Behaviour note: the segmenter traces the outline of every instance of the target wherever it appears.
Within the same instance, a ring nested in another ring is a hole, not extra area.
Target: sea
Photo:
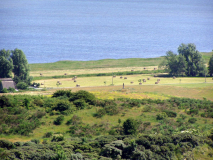
[[[21,49],[25,54],[29,63],[49,63],[66,60],[77,61],[87,61],[105,59],[145,58],[151,58],[163,56],[170,50],[177,54],[177,47],[183,43],[194,43],[198,51],[205,52],[209,52],[213,50],[213,0],[0,0],[0,49],[12,50],[16,48]]]

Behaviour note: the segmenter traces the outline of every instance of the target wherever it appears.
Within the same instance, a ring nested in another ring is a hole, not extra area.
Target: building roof
[[[16,85],[14,81],[13,82],[12,78],[0,78],[0,80],[2,84],[2,88],[10,89],[9,88],[9,87],[14,88],[16,89]]]
[[[0,81],[13,81],[12,78],[0,78]]]
[[[2,81],[2,88],[10,89],[9,88],[9,87],[14,88],[16,88],[15,83],[12,81]]]

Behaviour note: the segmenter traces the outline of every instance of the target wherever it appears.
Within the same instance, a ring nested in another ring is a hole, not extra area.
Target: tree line
[[[25,55],[23,51],[18,49],[11,50],[7,50],[3,49],[1,50],[0,51],[0,78],[12,78],[12,76],[16,84],[21,83],[22,85],[27,84],[25,85],[29,85],[32,80],[32,77],[28,75],[30,70],[28,62]]]
[[[164,61],[159,65],[159,68],[164,68],[169,74],[173,75],[196,76],[203,76],[209,73],[211,76],[213,73],[213,54],[209,61],[208,66],[208,71],[207,68],[205,65],[205,63],[201,53],[196,49],[196,45],[191,43],[188,44],[181,44],[178,48],[178,54],[176,54],[171,51],[167,51],[166,54]]]

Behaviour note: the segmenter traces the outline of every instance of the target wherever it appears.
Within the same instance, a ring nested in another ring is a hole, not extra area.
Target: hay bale
[[[40,77],[41,76],[44,74],[40,73]]]
[[[63,74],[66,75],[67,75],[67,73]]]
[[[74,82],[77,82],[75,79]]]
[[[144,71],[146,68],[147,67],[144,67]]]
[[[142,83],[139,83],[139,85],[142,85]]]
[[[124,78],[122,77],[121,75],[120,79]]]
[[[133,84],[135,82],[132,81],[129,83]]]
[[[42,82],[41,85],[44,85]]]
[[[154,75],[154,77],[157,77],[157,75]]]
[[[154,68],[155,71],[157,68]]]
[[[127,77],[124,77],[124,79],[127,79]]]
[[[113,76],[114,79],[116,76]]]
[[[158,84],[160,82],[155,82],[155,84]]]
[[[76,84],[76,87],[80,87],[80,85],[78,84]]]
[[[150,78],[147,78],[147,80],[150,80]]]
[[[143,82],[146,82],[146,79],[143,79]]]
[[[57,81],[57,83],[60,83],[60,81]]]
[[[130,70],[133,71],[135,70]]]

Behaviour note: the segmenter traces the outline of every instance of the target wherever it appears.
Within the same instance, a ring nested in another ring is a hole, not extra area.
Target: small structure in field
[[[16,85],[14,81],[13,82],[12,78],[0,78],[0,83],[1,81],[0,88],[1,86],[0,90],[4,88],[9,89],[9,88],[13,88],[16,89]]]
[[[122,77],[121,75],[120,79],[124,78]]]
[[[41,74],[40,72],[40,76],[43,76],[42,72]]]
[[[135,70],[130,70],[133,71]]]
[[[44,85],[42,82],[41,85]]]
[[[76,84],[76,87],[80,87],[80,85],[78,84]]]
[[[139,84],[140,85],[142,85],[141,81]]]
[[[143,82],[146,82],[146,79],[143,79]]]
[[[67,73],[63,74],[66,75],[67,75]]]
[[[127,79],[127,77],[124,77],[124,79]]]
[[[155,71],[157,68],[154,68]]]
[[[175,75],[174,77],[173,75],[173,79],[176,79]]]
[[[114,78],[116,78],[115,74],[113,77]]]
[[[129,83],[133,84],[135,82],[132,81]]]
[[[77,82],[75,79],[74,82]]]
[[[157,84],[160,82],[158,81],[156,82],[154,83]]]
[[[148,80],[150,80],[149,76],[147,79]]]
[[[146,68],[147,67],[144,67],[144,71]]]

